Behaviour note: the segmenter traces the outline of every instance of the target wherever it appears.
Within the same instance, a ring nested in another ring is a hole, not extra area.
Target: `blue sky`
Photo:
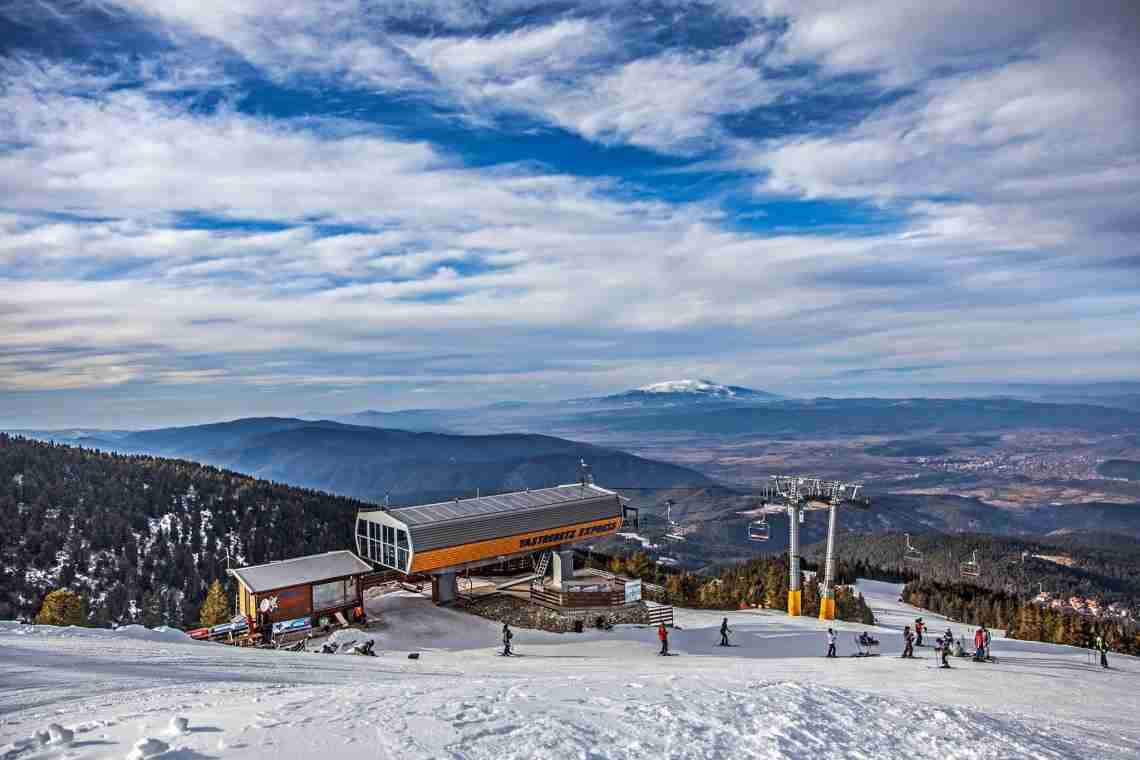
[[[602,2],[287,0],[0,0],[0,425],[134,427],[240,416],[574,397],[694,375],[791,394],[890,394],[943,385],[1127,381],[1140,376],[1140,13],[1134,3],[1008,2]]]

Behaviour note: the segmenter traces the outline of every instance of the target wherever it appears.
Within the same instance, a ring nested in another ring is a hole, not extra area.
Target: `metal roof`
[[[323,581],[372,571],[371,566],[350,551],[342,550],[295,558],[261,565],[232,569],[228,572],[239,579],[252,593],[256,593]]]
[[[515,492],[408,507],[395,508],[388,511],[393,517],[411,527],[469,518],[541,509],[566,503],[602,497],[614,497],[616,493],[591,484],[570,484],[532,490]]]

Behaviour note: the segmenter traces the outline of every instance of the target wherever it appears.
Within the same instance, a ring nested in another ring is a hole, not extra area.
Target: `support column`
[[[799,504],[790,504],[788,510],[790,525],[789,558],[789,572],[788,615],[793,616],[801,616],[802,604],[802,597],[800,563],[799,530],[799,519],[801,511]]]
[[[825,570],[823,584],[820,591],[820,607],[819,620],[834,620],[836,615],[836,608],[834,586],[835,565],[834,546],[837,524],[838,505],[833,503],[830,508],[826,549]]]
[[[572,581],[574,577],[574,553],[572,549],[565,549],[552,552],[553,568],[552,579],[554,587],[561,587],[563,581]]]
[[[455,571],[436,574],[432,576],[432,597],[434,602],[439,605],[447,605],[455,602],[458,596],[457,577]]]

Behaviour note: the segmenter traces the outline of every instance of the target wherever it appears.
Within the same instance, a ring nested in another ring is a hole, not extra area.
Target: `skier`
[[[960,658],[966,656],[966,654],[963,643],[962,638],[955,639],[954,652],[954,656]]]
[[[983,661],[985,658],[985,636],[982,628],[979,627],[976,632],[974,638],[975,649],[974,660],[977,661]]]
[[[725,647],[730,646],[728,636],[731,631],[728,626],[727,617],[724,617],[720,629],[720,635],[721,637],[720,646]]]
[[[983,642],[985,657],[987,660],[991,659],[990,647],[992,638],[991,634],[987,627],[983,623],[982,627],[983,635]]]
[[[901,656],[903,658],[913,658],[914,656],[913,648],[914,640],[914,636],[909,625],[905,627],[903,636],[904,644],[904,650]]]
[[[658,633],[658,637],[661,644],[661,648],[659,654],[662,656],[666,656],[669,654],[668,649],[668,633],[664,623],[663,622],[659,624]]]
[[[828,648],[826,657],[833,658],[837,657],[836,650],[836,635],[833,629],[828,628],[827,632],[828,642]]]
[[[1095,641],[1095,649],[1100,652],[1100,663],[1103,668],[1107,669],[1109,667],[1106,655],[1108,650],[1106,642],[1102,635],[1097,634]]]
[[[915,646],[923,646],[923,636],[924,624],[922,618],[920,617],[915,620],[914,632],[915,630]]]
[[[507,623],[504,623],[502,631],[503,656],[512,656],[511,646],[511,642],[513,635]]]
[[[942,668],[950,668],[948,660],[954,640],[953,633],[949,627],[946,631],[935,643],[936,653],[940,654]]]

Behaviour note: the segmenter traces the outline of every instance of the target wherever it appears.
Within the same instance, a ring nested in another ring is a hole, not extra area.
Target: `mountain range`
[[[327,419],[348,424],[421,431],[463,433],[553,431],[569,437],[586,437],[601,431],[631,434],[678,432],[717,435],[909,435],[917,433],[969,433],[1021,429],[1072,429],[1096,432],[1129,432],[1140,428],[1140,412],[1093,399],[1044,401],[1007,397],[954,398],[786,398],[760,390],[721,384],[706,379],[663,381],[610,395],[549,402],[510,402],[450,409],[368,410],[345,414],[306,413],[299,416],[309,420]]]
[[[707,477],[691,469],[647,459],[616,450],[544,435],[512,434],[465,436],[356,426],[330,421],[311,421],[289,418],[249,418],[213,424],[148,430],[102,437],[85,430],[76,440],[55,434],[39,434],[34,437],[121,453],[144,454],[192,460],[265,479],[370,500],[382,500],[387,494],[398,503],[451,498],[460,495],[540,487],[578,481],[583,460],[600,482],[636,487],[665,487],[711,483]]]

